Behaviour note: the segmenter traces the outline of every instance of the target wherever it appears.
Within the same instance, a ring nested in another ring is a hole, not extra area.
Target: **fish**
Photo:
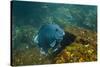
[[[56,24],[44,24],[46,25],[42,25],[39,30],[37,34],[34,38],[34,42],[37,43],[38,47],[41,49],[40,52],[42,54],[47,54],[50,49],[52,49],[53,52],[57,51],[61,45],[60,44],[63,39],[63,37],[65,34],[64,30],[58,25]]]

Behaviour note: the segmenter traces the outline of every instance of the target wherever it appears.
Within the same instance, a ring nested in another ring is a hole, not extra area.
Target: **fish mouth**
[[[57,41],[58,40],[62,40],[65,34],[64,32],[63,34],[56,36]]]

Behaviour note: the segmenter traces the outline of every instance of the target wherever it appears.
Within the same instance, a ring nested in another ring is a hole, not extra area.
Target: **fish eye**
[[[55,30],[58,31],[58,29]]]

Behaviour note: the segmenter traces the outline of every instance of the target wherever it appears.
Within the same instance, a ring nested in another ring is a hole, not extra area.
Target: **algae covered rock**
[[[76,38],[75,41],[71,44],[65,47],[66,48],[62,50],[57,56],[56,58],[55,56],[53,63],[63,63],[78,62],[92,61],[96,61],[97,59],[97,43],[95,42],[97,42],[96,38],[97,36],[96,32],[93,32],[85,29],[74,27],[76,28],[71,28],[73,27],[69,28],[66,28],[67,33],[68,31],[74,34],[75,36],[76,34]],[[61,62],[58,62],[59,61]]]

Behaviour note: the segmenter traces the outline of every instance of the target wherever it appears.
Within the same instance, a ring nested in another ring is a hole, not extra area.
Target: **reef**
[[[53,56],[53,54],[47,56],[43,55],[40,54],[39,50],[36,46],[32,41],[32,38],[35,33],[36,29],[34,27],[30,26],[24,26],[16,28],[15,29],[14,33],[13,31],[12,44],[12,56],[11,61],[12,59],[12,65],[29,65],[46,64],[67,63],[80,62],[84,62],[97,61],[97,32],[96,32],[82,28],[76,26],[70,25],[66,26],[64,26],[64,31],[65,31],[67,35],[69,34],[69,36],[68,36],[65,37],[65,41],[62,42],[62,47],[60,51]]]
[[[78,27],[73,26],[71,27],[66,26],[65,29],[65,31],[69,32],[75,35],[76,37],[75,41],[69,45],[68,46],[64,46],[66,47],[53,59],[53,63],[66,63],[81,62],[85,62],[96,61],[97,59],[97,33],[92,31],[88,30]]]

